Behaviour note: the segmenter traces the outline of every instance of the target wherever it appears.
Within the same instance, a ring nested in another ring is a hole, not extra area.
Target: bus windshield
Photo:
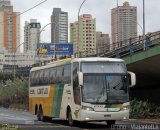
[[[123,62],[82,62],[81,66],[83,74],[84,73],[126,73],[127,69],[126,71],[126,67]]]
[[[121,74],[117,75],[113,74],[84,74],[84,83],[82,89],[82,96],[83,102],[92,103],[124,103],[128,101],[129,101],[128,86],[128,78],[126,74]]]

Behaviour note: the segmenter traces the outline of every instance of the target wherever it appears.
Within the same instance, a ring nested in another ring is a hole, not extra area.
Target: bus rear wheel
[[[37,114],[37,117],[38,121],[43,121],[44,117],[43,114],[43,112],[42,108],[40,108]]]
[[[114,120],[107,120],[106,122],[108,127],[110,127],[115,124],[116,121]]]
[[[75,125],[74,124],[74,120],[72,118],[72,114],[70,108],[67,113],[68,124],[71,126]]]

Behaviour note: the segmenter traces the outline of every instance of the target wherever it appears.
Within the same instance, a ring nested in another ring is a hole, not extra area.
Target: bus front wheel
[[[72,118],[72,114],[70,108],[67,113],[68,124],[71,126],[75,125],[74,124],[74,120]]]

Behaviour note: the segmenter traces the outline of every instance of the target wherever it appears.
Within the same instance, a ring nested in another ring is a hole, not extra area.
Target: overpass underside
[[[140,99],[144,99],[147,100],[147,99],[157,104],[157,103],[160,104],[159,97],[160,99],[160,46],[157,46],[157,47],[149,49],[149,50],[137,53],[138,54],[131,55],[123,58],[125,61],[127,65],[127,69],[130,71],[134,72],[136,75],[136,81],[137,79],[136,85],[135,87],[131,89],[131,96],[132,98],[137,97]]]

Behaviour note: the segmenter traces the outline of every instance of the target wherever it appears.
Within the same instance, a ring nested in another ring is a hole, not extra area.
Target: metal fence
[[[143,51],[147,51],[149,49],[158,45],[160,45],[160,31],[157,32],[152,33],[148,33],[148,34],[144,36],[146,37],[141,36],[134,38],[127,39],[127,40],[116,43],[116,44],[108,45],[108,48],[110,48],[110,51],[103,53],[99,53],[92,55],[90,55],[90,57],[94,57],[98,56],[103,57],[108,57],[112,58],[117,57],[115,58],[120,58],[124,57],[128,55],[132,55],[138,52]],[[114,46],[116,45],[116,47]]]

